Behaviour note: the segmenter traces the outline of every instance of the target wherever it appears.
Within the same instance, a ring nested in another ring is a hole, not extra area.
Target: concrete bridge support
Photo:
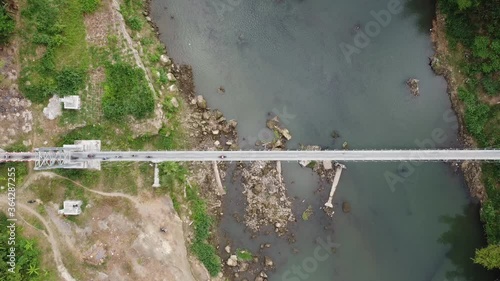
[[[344,165],[337,163],[335,164],[336,168],[335,176],[333,181],[331,190],[330,192],[328,201],[325,204],[326,207],[333,208],[332,200],[338,184],[340,179],[341,173],[344,168],[346,168],[345,165]]]

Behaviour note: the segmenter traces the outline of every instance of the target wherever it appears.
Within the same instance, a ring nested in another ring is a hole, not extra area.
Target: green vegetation
[[[82,11],[85,13],[91,13],[95,11],[99,8],[100,2],[100,0],[80,0],[81,8],[82,6]]]
[[[0,163],[0,187],[3,187],[3,189],[0,189],[0,192],[6,192],[7,190],[9,178],[8,174],[13,171],[8,168],[15,168],[15,183],[17,187],[23,182],[25,177],[28,173],[28,164],[25,162],[11,162],[9,163]],[[25,146],[21,143],[16,143],[6,148],[5,147],[5,151],[12,152],[20,152],[29,151],[29,148]],[[12,179],[11,182],[12,184]]]
[[[476,255],[474,259],[474,262],[482,265],[488,269],[491,270],[491,269],[500,268],[500,245],[490,245],[486,247],[485,248],[476,250]]]
[[[6,9],[6,4],[4,0],[0,1],[0,45],[4,45],[4,44],[8,43],[14,31],[15,27],[15,23],[14,19],[10,16]]]
[[[480,147],[500,148],[500,106],[493,98],[500,96],[500,8],[498,1],[480,0],[444,0],[438,2],[439,8],[446,16],[446,32],[452,48],[449,61],[460,69],[461,74],[464,75],[465,82],[459,90],[458,95],[465,105],[465,124],[468,131],[477,141]],[[481,217],[485,225],[485,230],[489,246],[476,252],[475,262],[481,264],[490,269],[495,268],[500,268],[500,252],[498,248],[500,241],[500,163],[488,163],[482,165],[483,173],[483,179],[488,197],[482,208]]]
[[[305,221],[309,220],[310,216],[314,213],[311,205],[309,205],[307,209],[303,212],[302,217],[303,220]]]
[[[179,214],[182,214],[181,203],[186,203],[186,206],[191,210],[194,230],[194,237],[190,249],[205,266],[212,276],[216,276],[221,271],[221,261],[217,254],[216,249],[209,242],[211,235],[211,229],[213,228],[214,220],[208,213],[205,203],[199,194],[197,187],[193,187],[187,183],[186,178],[188,170],[181,164],[174,162],[165,162],[160,164],[161,183],[162,187],[159,188],[159,192],[168,192],[173,202],[174,207]],[[183,194],[185,191],[185,198]]]
[[[140,31],[143,27],[145,22],[140,12],[144,10],[144,2],[139,0],[125,0],[123,5],[121,5],[120,10],[125,20],[125,22],[131,30]]]
[[[111,120],[120,121],[124,119],[127,115],[131,115],[138,119],[147,117],[154,111],[154,97],[152,92],[149,88],[143,70],[123,62],[120,62],[115,64],[109,65],[106,69],[105,93],[102,99],[103,112],[105,117]]]
[[[0,239],[1,243],[0,250],[0,279],[7,281],[30,280],[30,281],[47,280],[49,279],[49,272],[45,270],[40,270],[41,262],[41,254],[36,241],[31,239],[28,239],[22,236],[22,228],[19,226],[16,227],[15,232],[16,234],[15,245],[8,244],[10,233],[9,229],[6,227],[11,224],[7,220],[7,216],[2,212],[0,212]],[[7,263],[9,259],[8,255],[11,247],[15,248],[16,261],[14,273],[7,271],[10,267]]]
[[[237,249],[236,254],[237,257],[239,261],[251,261],[253,260],[253,256],[251,252],[247,250]]]
[[[205,266],[209,272],[211,276],[215,276],[221,271],[221,261],[217,254],[216,249],[208,241],[211,235],[211,229],[213,226],[213,219],[208,215],[205,203],[200,196],[196,188],[186,187],[187,199],[190,205],[192,213],[192,218],[194,222],[194,239],[191,246],[192,251]]]
[[[317,164],[317,162],[316,161],[312,161],[305,166],[308,168],[309,168],[313,169]]]
[[[21,55],[26,58],[22,63],[20,86],[24,95],[32,101],[38,103],[45,102],[53,93],[68,94],[77,94],[82,89],[87,78],[89,59],[85,36],[85,28],[83,20],[83,12],[82,3],[90,0],[64,0],[60,1],[46,0],[27,0],[21,14],[23,25]]]

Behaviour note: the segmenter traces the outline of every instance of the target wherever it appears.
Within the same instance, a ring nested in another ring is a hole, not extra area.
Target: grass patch
[[[247,250],[237,249],[236,254],[237,257],[239,261],[251,261],[253,260],[253,256],[251,252]]]
[[[215,249],[208,241],[211,235],[211,229],[213,226],[213,219],[208,215],[205,203],[204,202],[199,195],[196,188],[191,188],[186,188],[187,195],[187,199],[190,205],[192,213],[192,218],[194,222],[194,238],[191,247],[192,251],[205,266],[209,272],[211,276],[215,276],[221,271],[221,261]]]
[[[50,202],[59,203],[63,201],[65,197],[64,196],[65,182],[63,179],[51,178],[44,178],[37,181],[30,185],[30,189],[35,193],[36,198],[42,200],[42,202],[46,203]]]
[[[22,61],[22,68],[20,80],[20,88],[26,97],[36,103],[45,102],[53,93],[66,94],[75,94],[82,89],[87,78],[87,73],[89,62],[89,56],[85,38],[86,34],[83,19],[83,11],[80,0],[27,0],[21,12],[22,26],[21,38],[23,39],[21,54],[26,59]]]
[[[11,15],[7,12],[6,7],[6,2],[7,1],[4,0],[0,1],[0,45],[3,45],[8,43],[14,31],[15,27],[15,22]]]
[[[109,64],[106,68],[106,74],[105,91],[102,100],[103,113],[105,118],[116,121],[122,121],[126,116],[131,115],[138,119],[147,117],[154,111],[154,97],[145,78],[145,74],[142,69],[132,66],[124,62],[119,62],[114,64]]]

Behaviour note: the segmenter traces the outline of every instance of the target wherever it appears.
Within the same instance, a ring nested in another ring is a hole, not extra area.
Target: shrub
[[[74,94],[80,89],[84,87],[85,83],[84,76],[85,78],[84,72],[77,69],[71,68],[65,68],[59,72],[56,78],[59,94],[63,95],[67,95]]]
[[[489,76],[484,77],[481,82],[484,90],[489,95],[495,96],[500,94],[500,80],[493,77],[493,75],[489,75]]]

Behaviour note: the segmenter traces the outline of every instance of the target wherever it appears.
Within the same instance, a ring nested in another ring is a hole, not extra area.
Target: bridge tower
[[[36,157],[34,170],[41,170],[61,168],[70,169],[90,169],[101,170],[101,160],[79,160],[71,158],[72,152],[96,152],[101,150],[101,144],[100,140],[78,140],[72,145],[63,145],[63,147],[47,148],[39,148],[35,149]]]

